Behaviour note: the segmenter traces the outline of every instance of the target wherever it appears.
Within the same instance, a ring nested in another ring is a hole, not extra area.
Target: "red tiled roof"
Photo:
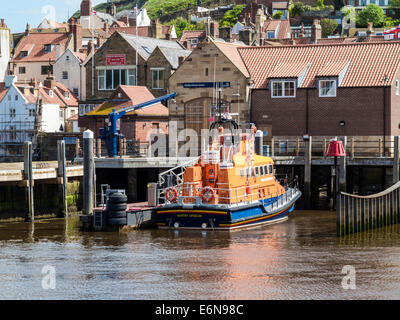
[[[87,114],[89,116],[104,116],[109,114],[113,109],[118,110],[123,108],[128,107],[148,101],[149,101],[155,98],[148,89],[147,87],[143,86],[133,86],[121,85],[112,95],[109,100],[100,105],[92,111]],[[131,115],[154,116],[156,115],[161,116],[168,116],[168,108],[161,104],[162,103],[158,103],[152,106],[127,113]],[[120,92],[123,94],[123,98],[118,98],[117,93]]]
[[[115,32],[128,33],[126,34],[136,35],[136,27],[134,26],[130,26],[132,27],[110,27],[109,30],[109,34],[111,35]],[[138,31],[138,36],[148,37],[149,35],[149,28],[151,27],[143,26],[139,26],[137,27]]]
[[[117,21],[119,20],[115,21],[114,21],[112,25],[113,28],[115,24],[116,26],[117,27],[127,27],[127,24],[125,22],[121,21]]]
[[[266,88],[268,83],[268,78],[277,65],[284,63],[312,63],[300,87],[314,87],[315,78],[319,71],[328,63],[342,63],[346,61],[350,62],[349,66],[341,84],[342,87],[361,87],[390,86],[399,67],[400,63],[400,42],[380,43],[361,43],[347,44],[325,45],[281,46],[259,47],[252,47],[240,48],[239,51],[251,75],[255,82],[255,88]],[[386,76],[389,81],[382,81]]]
[[[317,73],[316,76],[324,77],[335,76],[339,76],[345,69],[349,64],[349,61],[337,61],[333,62],[328,62],[323,66],[321,68]]]
[[[187,41],[189,39],[197,38],[201,40],[205,38],[206,34],[204,30],[186,30],[185,32],[184,30],[179,41],[182,43],[185,41]]]
[[[242,72],[245,77],[249,77],[250,75],[239,53],[238,49],[244,45],[237,44],[218,41],[214,41],[215,44],[226,57]],[[246,46],[243,47],[246,48]]]
[[[276,66],[269,75],[270,78],[295,78],[300,76],[306,70],[309,65],[309,63],[303,62],[299,63],[281,63],[277,65]]]
[[[1,102],[7,93],[9,89],[10,88],[5,88],[5,83],[0,83],[0,102]]]
[[[74,114],[76,115],[73,115],[66,120],[68,121],[78,121],[79,119],[79,118],[78,114]]]
[[[87,56],[87,51],[85,52],[73,52],[74,55],[82,62],[84,62],[86,60]]]
[[[42,62],[55,61],[56,57],[56,52],[57,50],[55,46],[52,51],[48,53],[44,53],[44,45],[49,44],[60,45],[61,49],[60,55],[66,50],[68,43],[70,39],[66,33],[33,33],[26,36],[21,40],[15,51],[14,58],[11,60],[14,62]],[[28,51],[32,49],[27,57],[20,57],[21,51]]]
[[[264,30],[267,31],[276,31],[278,27],[278,34],[277,38],[280,39],[286,39],[290,38],[291,31],[290,24],[289,20],[288,20],[269,19],[268,21],[267,19],[264,25]]]

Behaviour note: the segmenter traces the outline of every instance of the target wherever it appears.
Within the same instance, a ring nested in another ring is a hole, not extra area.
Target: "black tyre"
[[[125,218],[109,218],[108,220],[108,224],[114,226],[123,226],[127,224],[127,219]]]
[[[126,211],[127,207],[127,204],[125,203],[109,203],[107,209],[108,207],[108,211]]]
[[[127,196],[120,193],[115,193],[111,195],[110,196],[108,201],[111,205],[111,203],[117,204],[118,203],[127,203]]]
[[[124,210],[120,210],[122,211],[109,211],[108,213],[108,217],[111,218],[126,218],[127,216],[126,211]]]

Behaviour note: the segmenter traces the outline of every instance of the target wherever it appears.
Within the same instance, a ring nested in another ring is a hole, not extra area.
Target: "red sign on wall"
[[[115,54],[113,55],[107,55],[106,60],[107,60],[107,64],[108,66],[112,66],[125,65],[126,61],[126,55],[124,54]]]

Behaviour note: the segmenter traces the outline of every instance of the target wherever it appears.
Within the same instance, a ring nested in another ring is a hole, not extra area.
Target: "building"
[[[83,28],[90,29],[99,29],[103,28],[105,22],[107,23],[110,27],[113,23],[118,20],[114,18],[114,16],[108,13],[97,12],[93,10],[92,4],[92,0],[82,0],[81,4],[80,15],[79,21]]]
[[[34,80],[18,82],[16,77],[12,75],[8,75],[5,82],[0,87],[0,136],[2,147],[0,150],[0,156],[6,156],[19,145],[19,150],[25,141],[35,141],[37,134],[42,132],[49,133],[65,132],[66,124],[66,120],[77,113],[78,109],[78,101],[71,91],[55,81],[54,77],[48,77],[43,83],[39,83]]]
[[[108,115],[113,109],[117,110],[151,100],[155,98],[147,88],[143,86],[135,86],[119,85],[112,93],[110,97],[103,103],[90,112],[83,116],[79,116],[79,127],[89,129],[95,132],[95,136],[99,135],[99,130],[105,126]],[[143,143],[148,143],[149,134],[160,130],[165,133],[168,133],[168,108],[160,103],[154,105],[143,109],[130,112],[120,119],[120,132],[129,140],[134,140]]]
[[[137,85],[144,86],[149,85],[150,90],[151,77],[149,78],[152,73],[152,62],[155,68],[164,68],[165,71],[164,76],[165,84],[171,72],[177,68],[176,61],[179,61],[179,57],[186,57],[189,53],[178,42],[161,39],[147,37],[135,36],[123,33],[115,32],[94,55],[95,66],[95,72],[92,80],[92,58],[88,59],[85,65],[86,71],[86,96],[88,100],[94,97],[105,100],[117,89],[119,85]],[[159,63],[149,59],[158,46],[161,50],[156,52],[161,59]],[[151,90],[156,96],[163,95],[164,90]],[[138,71],[136,82],[136,62]],[[160,65],[161,61],[164,61],[165,65]],[[137,50],[137,62],[136,59],[136,48]],[[85,108],[82,103],[82,109]]]
[[[74,95],[83,100],[85,99],[86,89],[86,69],[82,66],[87,58],[87,52],[84,53],[80,52],[75,52],[68,48],[55,62],[53,68],[53,73],[56,79],[66,87],[74,93]]]
[[[206,31],[204,30],[185,30],[187,31],[183,31],[181,37],[179,41],[187,50],[192,50],[196,48],[200,42],[202,42],[206,37]]]
[[[33,78],[39,81],[44,81],[48,74],[52,74],[53,70],[52,66],[59,57],[64,53],[67,48],[73,48],[74,36],[66,32],[49,29],[39,31],[37,30],[31,30],[28,24],[25,34],[19,42],[14,50],[14,54],[11,63],[10,68],[14,75],[18,76],[18,80],[26,80],[28,81]]]
[[[146,27],[150,26],[151,22],[151,20],[149,17],[145,8],[138,9],[137,18],[135,10],[123,10],[117,13],[116,13],[115,17],[117,20],[125,22],[128,26],[136,26],[136,21],[138,27]]]
[[[8,72],[8,68],[10,59],[11,49],[10,47],[11,43],[11,35],[10,31],[4,21],[4,19],[1,19],[0,22],[0,82],[4,82],[5,77]]]
[[[370,4],[374,4],[377,5],[383,9],[385,14],[391,14],[389,7],[390,0],[346,0],[344,1],[345,5],[349,5],[355,7],[356,12],[363,10],[364,8]]]
[[[251,94],[252,107],[251,118],[261,130],[268,133],[268,137],[285,136],[302,136],[306,134],[314,136],[391,136],[400,134],[400,54],[400,42],[366,42],[365,43],[331,44],[291,46],[251,47],[239,49],[240,54],[254,82]]]
[[[238,49],[242,46],[232,43],[228,43],[208,37],[206,40],[199,44],[197,48],[193,50],[192,54],[186,59],[172,75],[169,80],[169,92],[177,91],[176,104],[170,103],[169,108],[170,120],[178,122],[178,130],[185,128],[189,128],[195,130],[198,134],[203,129],[208,129],[210,122],[216,115],[216,86],[221,87],[222,93],[221,98],[223,103],[226,107],[230,107],[230,111],[237,115],[233,116],[240,122],[248,122],[250,118],[250,103],[249,99],[250,81],[250,76],[239,54]]]

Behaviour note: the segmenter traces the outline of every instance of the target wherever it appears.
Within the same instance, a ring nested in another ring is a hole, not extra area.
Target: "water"
[[[82,233],[76,227],[76,220],[55,219],[35,222],[34,229],[30,223],[14,223],[0,224],[0,299],[357,299],[398,299],[400,295],[400,225],[337,239],[335,232],[336,217],[334,213],[325,211],[295,211],[287,222],[256,229],[239,231],[232,233],[215,232],[144,230],[125,233]],[[352,265],[356,271],[356,290],[346,290],[342,288],[342,268],[346,265]],[[42,268],[46,265],[54,266],[56,271],[56,289],[44,290],[42,286]]]

